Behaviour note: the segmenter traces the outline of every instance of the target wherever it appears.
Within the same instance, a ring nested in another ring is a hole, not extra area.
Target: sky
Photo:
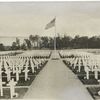
[[[45,26],[56,16],[56,33],[59,33],[60,35],[64,35],[64,34],[72,36],[72,37],[76,35],[85,36],[89,36],[100,35],[100,1],[94,2],[96,1],[81,1],[83,2],[77,1],[68,1],[64,2],[16,2],[10,3],[12,2],[6,3],[0,3],[0,36],[9,37],[16,36],[27,37],[31,34],[33,35],[50,36],[54,36],[55,30],[54,32],[54,27],[47,30],[45,30]]]

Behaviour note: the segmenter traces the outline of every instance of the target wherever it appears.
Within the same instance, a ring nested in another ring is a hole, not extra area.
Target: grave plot
[[[87,89],[92,97],[95,99],[93,100],[99,100],[100,98],[100,86],[98,87],[87,87]]]
[[[29,88],[15,88],[15,93],[18,93],[16,97],[16,95],[13,96],[14,99],[19,99],[20,97],[20,99],[24,96],[28,89]],[[0,99],[10,99],[11,98],[10,93],[10,88],[3,88],[3,96],[0,96]],[[20,94],[21,94],[21,95],[20,96]]]
[[[100,87],[95,87],[94,85],[98,85],[99,86],[100,82],[100,57],[99,55],[95,55],[91,53],[81,52],[59,52],[61,58],[64,58],[63,62],[68,66],[66,67],[69,67],[72,71],[73,72],[74,72],[84,85],[88,85],[87,87],[89,88],[87,88],[90,93],[91,94],[93,98],[97,100],[99,98],[100,100]],[[88,87],[90,84],[91,86],[92,87]]]
[[[30,57],[30,55],[20,54],[16,56],[0,56],[0,99],[5,98],[3,99],[16,98],[21,98],[25,93],[28,89],[31,84],[35,78],[46,64],[47,63],[50,56],[50,53],[48,53],[48,59],[47,57],[39,58],[35,58],[35,57],[31,55]],[[22,92],[24,93],[21,93]]]
[[[60,56],[67,58],[63,61],[73,72],[74,72],[83,83],[84,84],[89,84],[87,85],[91,84],[89,85],[94,84],[99,84],[100,76],[100,63],[99,59],[100,61],[100,56],[96,56],[90,53],[82,52],[73,52],[71,53],[71,52],[67,54],[69,55],[63,56],[62,56],[63,54]]]
[[[0,56],[14,56],[20,54],[24,53],[23,52],[22,50],[17,50],[19,51],[4,51],[0,52]]]
[[[36,58],[50,58],[50,57],[52,53],[52,51],[48,50],[34,50],[30,51],[23,51],[25,52],[21,55],[31,55],[29,56],[33,55],[35,59]]]

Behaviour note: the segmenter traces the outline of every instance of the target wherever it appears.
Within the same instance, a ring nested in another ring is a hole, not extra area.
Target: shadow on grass
[[[83,68],[82,70],[81,68],[81,72],[77,72],[78,69],[77,65],[75,69],[72,69],[74,68],[69,65],[71,64],[69,64],[64,60],[63,59],[64,64],[75,74],[76,74],[80,81],[85,85],[95,85],[99,84],[98,80],[94,78],[94,72],[89,72],[89,79],[85,79],[86,75],[86,73]],[[100,72],[98,75],[98,79],[100,79]]]
[[[49,61],[46,61],[42,66],[41,65],[39,69],[36,69],[36,73],[32,73],[31,70],[28,74],[29,80],[25,81],[25,78],[24,75],[25,77],[24,73],[21,73],[19,79],[19,80],[16,86],[26,86],[30,86],[33,81],[35,78],[43,68],[47,63]],[[21,87],[19,88],[16,87],[15,90],[16,93],[18,93],[18,97],[14,97],[14,99],[18,99],[21,98],[19,99],[23,98],[23,97],[27,91],[29,89],[25,87],[26,88],[23,87],[22,89]],[[10,89],[7,87],[3,89],[4,96],[1,97],[0,95],[0,99],[10,99]],[[5,82],[8,83],[7,80],[7,76],[5,75],[3,75],[3,81],[7,81]],[[12,75],[11,78],[14,78],[15,82],[16,80],[16,76],[14,75]],[[4,84],[4,86],[5,86],[5,85]]]
[[[47,63],[48,61],[45,62],[45,63],[40,66],[39,65],[39,69],[35,68],[35,72],[33,74],[31,68],[30,71],[28,73],[28,79],[29,80],[25,81],[25,73],[23,72],[22,71],[20,75],[19,73],[19,81],[17,82],[17,86],[30,86],[33,81],[35,78],[43,68]],[[7,76],[4,72],[3,74],[2,81],[8,83],[7,80]],[[16,81],[16,74],[12,74],[11,72],[11,78],[15,79],[13,80]],[[3,86],[5,86],[4,84]]]
[[[14,99],[18,99],[21,98],[19,99],[23,98],[23,97],[27,91],[29,89],[27,88],[17,88],[16,87],[15,92],[18,93],[18,97],[14,97]],[[0,99],[10,99],[10,89],[8,88],[4,88],[3,92],[4,94],[5,95],[1,97],[0,95]]]
[[[95,100],[100,100],[100,96],[98,95],[98,91],[100,91],[100,87],[87,87],[87,89],[90,94],[93,98]]]

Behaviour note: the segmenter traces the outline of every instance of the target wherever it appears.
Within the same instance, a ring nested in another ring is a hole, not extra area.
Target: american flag
[[[46,30],[55,26],[55,24],[56,18],[55,18],[49,22],[46,26],[45,28]]]

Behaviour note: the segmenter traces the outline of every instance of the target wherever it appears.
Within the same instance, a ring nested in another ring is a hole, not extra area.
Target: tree
[[[59,35],[57,38],[56,36],[56,47],[57,49],[61,49],[62,47],[62,39]]]
[[[49,43],[49,41],[48,37],[44,36],[46,37],[41,37],[42,43],[42,47],[48,48],[49,46],[48,41]]]
[[[54,49],[54,39],[50,37],[49,40],[49,47],[50,49]]]
[[[80,48],[88,48],[88,37],[86,36],[82,36],[84,37],[80,37],[79,40]]]
[[[12,45],[11,49],[12,47],[12,50],[17,50],[17,46],[16,42],[13,42]]]
[[[20,41],[17,37],[16,39],[16,43],[17,49],[20,49]]]
[[[27,48],[24,42],[21,46],[22,51],[23,50],[27,50]]]
[[[90,38],[89,37],[88,43],[90,48],[100,48],[100,37],[94,36]]]
[[[69,36],[64,36],[61,40],[63,41],[61,43],[63,44],[61,44],[63,48],[70,48],[71,46],[71,42],[72,38]]]
[[[33,42],[34,46],[34,47],[38,48],[39,46],[39,36],[38,35],[32,36],[34,35],[31,35],[30,34],[29,39],[32,45]]]
[[[4,51],[5,49],[4,45],[1,43],[0,46],[0,51]]]
[[[26,44],[28,49],[31,49],[31,44],[30,40],[26,39],[24,39],[24,40]]]

